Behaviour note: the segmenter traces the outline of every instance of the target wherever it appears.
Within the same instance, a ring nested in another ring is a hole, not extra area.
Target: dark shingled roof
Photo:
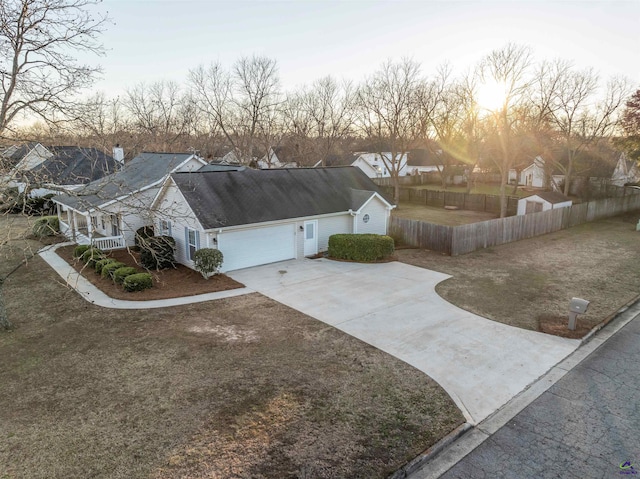
[[[129,195],[162,180],[167,175],[193,155],[189,153],[157,153],[143,152],[127,163],[122,170],[93,182],[77,190],[71,195],[61,195],[54,197],[54,200],[78,210],[85,211],[104,204],[117,198]]]
[[[108,155],[94,148],[84,148],[72,146],[57,146],[48,148],[54,155],[29,171],[25,172],[23,176],[30,180],[45,183],[52,183],[58,185],[73,185],[86,184],[101,178],[116,171],[119,167],[118,162]]]
[[[331,168],[303,168],[256,170],[248,169],[241,171],[180,173],[172,174],[171,177],[182,193],[203,227],[209,229],[342,212],[359,209],[375,192],[384,197],[378,187],[357,167],[333,167]]]
[[[228,165],[222,164],[215,162],[211,162],[208,164],[203,166],[198,170],[199,172],[222,171],[237,171],[245,169],[245,166],[235,165]]]
[[[554,204],[561,203],[567,201],[571,201],[571,198],[568,197],[561,193],[553,191],[544,191],[538,192],[533,194],[539,197],[550,203]]]
[[[36,142],[30,142],[18,146],[14,145],[6,148],[1,155],[4,160],[5,166],[11,168],[18,164],[20,160],[30,152],[38,143]]]

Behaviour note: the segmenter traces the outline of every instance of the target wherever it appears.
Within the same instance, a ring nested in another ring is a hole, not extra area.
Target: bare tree
[[[87,8],[100,2],[96,0],[3,0],[0,5],[0,138],[19,114],[33,114],[49,121],[57,111],[65,113],[74,102],[79,91],[90,86],[100,68],[79,63],[74,56],[80,52],[103,53],[103,48],[97,39],[107,23],[107,17],[89,12]]]
[[[486,56],[480,64],[481,80],[486,83],[496,83],[503,93],[502,104],[493,110],[489,111],[488,119],[492,120],[500,145],[500,157],[495,162],[501,176],[500,193],[501,202],[500,217],[505,217],[507,212],[507,204],[506,189],[509,171],[514,163],[515,155],[514,133],[523,119],[522,112],[522,104],[531,81],[528,76],[532,58],[531,52],[529,48],[510,43],[503,47],[492,52]]]
[[[329,156],[336,151],[337,145],[351,134],[353,126],[353,105],[355,93],[351,83],[347,82],[340,83],[328,76],[315,81],[310,88],[304,88],[288,97],[284,105],[283,112],[288,132],[295,138],[298,144],[303,143],[307,148],[310,163],[326,166]]]
[[[127,90],[127,94],[124,103],[132,120],[133,126],[141,135],[141,140],[146,148],[152,147],[161,151],[167,151],[176,145],[180,138],[192,131],[192,124],[195,120],[196,110],[195,105],[190,96],[182,93],[179,85],[171,81],[161,80],[148,85],[143,83]]]
[[[571,181],[575,172],[575,164],[577,155],[589,145],[598,140],[611,137],[615,130],[618,120],[617,115],[629,93],[629,86],[626,80],[619,78],[613,78],[608,82],[603,99],[598,99],[599,82],[597,74],[591,69],[579,71],[567,68],[561,72],[555,90],[551,95],[549,119],[552,125],[562,138],[567,160],[566,166],[559,162],[555,163],[564,171],[564,194],[569,195]]]
[[[421,120],[421,106],[418,96],[423,84],[419,64],[408,58],[396,63],[389,61],[385,62],[377,72],[360,86],[357,93],[357,104],[359,112],[358,122],[363,131],[369,138],[379,140],[389,145],[390,152],[378,151],[389,173],[394,187],[394,202],[399,205],[400,193],[399,174],[407,154],[422,138],[424,124]]]
[[[230,144],[240,161],[247,164],[254,158],[254,147],[271,143],[268,137],[274,133],[274,122],[278,117],[281,100],[280,83],[276,61],[265,57],[254,56],[242,58],[236,62],[231,73],[225,70],[217,62],[206,68],[202,66],[190,71],[189,78],[194,97],[203,113],[212,119]],[[266,152],[275,145],[269,145]]]

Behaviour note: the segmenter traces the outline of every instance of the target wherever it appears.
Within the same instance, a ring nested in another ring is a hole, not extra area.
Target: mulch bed
[[[170,268],[158,271],[149,271],[153,278],[153,288],[137,292],[125,292],[121,285],[117,285],[110,279],[101,277],[92,268],[88,268],[80,260],[73,258],[73,250],[75,246],[71,245],[56,249],[57,254],[65,260],[88,280],[106,294],[113,298],[127,300],[148,300],[167,299],[235,289],[244,287],[244,285],[223,274],[216,275],[205,280],[200,273],[196,271],[179,264],[174,268]],[[111,251],[107,255],[127,265],[145,271],[139,261],[139,253],[125,249]]]
[[[591,328],[580,324],[580,317],[577,318],[576,330],[568,330],[568,316],[563,316],[543,315],[539,317],[539,330],[545,333],[572,339],[581,339],[590,332]]]

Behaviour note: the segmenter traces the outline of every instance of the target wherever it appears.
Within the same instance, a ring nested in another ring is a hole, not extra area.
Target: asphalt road
[[[640,477],[640,315],[638,315],[539,397],[441,477],[445,479],[462,478],[466,479],[481,478],[585,478]]]

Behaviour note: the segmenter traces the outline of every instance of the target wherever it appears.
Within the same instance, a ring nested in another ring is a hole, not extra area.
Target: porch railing
[[[113,236],[109,237],[94,237],[91,241],[92,245],[102,250],[106,250],[123,249],[126,247],[125,240],[123,236]]]

